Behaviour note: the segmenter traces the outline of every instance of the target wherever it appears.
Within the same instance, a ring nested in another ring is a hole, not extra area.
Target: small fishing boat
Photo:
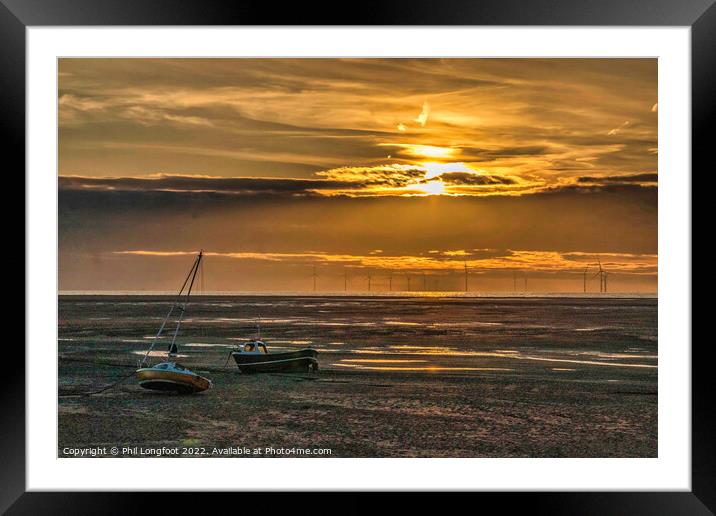
[[[168,321],[175,310],[179,310],[179,315],[172,339],[167,351],[167,358],[176,356],[178,349],[176,339],[201,262],[203,254],[203,250],[196,258],[173,304],[153,340],[151,345],[139,363],[135,374],[141,387],[152,390],[173,392],[187,394],[205,391],[213,386],[212,381],[196,373],[175,362],[166,360],[153,366],[147,365],[147,359],[158,340],[162,334]]]
[[[317,351],[312,348],[306,348],[296,351],[277,353],[269,353],[265,342],[259,339],[254,339],[235,349],[231,354],[239,369],[243,373],[290,372],[314,372],[318,371]]]

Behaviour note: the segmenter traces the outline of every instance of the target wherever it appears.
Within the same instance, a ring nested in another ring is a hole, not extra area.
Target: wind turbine
[[[344,267],[344,291],[347,292],[348,288],[348,276],[347,269],[348,268]]]
[[[601,274],[601,283],[603,286],[603,292],[606,293],[607,291],[607,271],[602,268],[600,260],[598,258],[599,264],[599,266]]]
[[[592,276],[593,278],[599,276],[600,282],[600,293],[607,293],[607,272],[603,268],[600,260],[598,257],[598,271]]]
[[[316,285],[317,275],[316,267],[314,264],[313,269],[312,275],[313,279],[313,290],[315,293],[316,289]]]
[[[465,292],[468,292],[468,267],[466,261],[464,263],[464,277],[465,275],[464,282],[464,288]]]
[[[393,271],[390,271],[389,278],[389,289],[392,293],[393,287],[392,288],[393,279]]]

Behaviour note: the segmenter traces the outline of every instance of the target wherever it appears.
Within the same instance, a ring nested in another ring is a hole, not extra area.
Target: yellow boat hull
[[[192,373],[177,372],[169,370],[159,370],[152,368],[144,368],[137,370],[136,375],[140,386],[146,389],[152,390],[185,393],[195,393],[204,391],[211,388],[212,384],[210,380],[199,375]]]

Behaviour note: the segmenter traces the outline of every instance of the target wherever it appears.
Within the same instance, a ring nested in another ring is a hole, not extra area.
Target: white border
[[[406,27],[360,28],[31,28],[27,31],[27,231],[27,486],[28,490],[201,489],[205,490],[274,489],[617,490],[690,490],[690,262],[690,28],[410,28]],[[176,475],[176,459],[56,459],[56,303],[57,223],[56,60],[58,56],[325,56],[329,56],[600,57],[659,57],[659,430],[658,459],[287,459],[258,460],[191,459],[190,468],[201,475]]]

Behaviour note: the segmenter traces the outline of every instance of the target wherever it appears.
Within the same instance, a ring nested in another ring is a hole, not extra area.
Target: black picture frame
[[[420,25],[682,26],[692,27],[692,169],[705,176],[711,163],[709,131],[716,113],[716,0],[468,0],[433,2],[425,0],[393,0],[349,10],[344,3],[283,3],[279,6],[265,1],[171,0],[136,1],[128,0],[0,0],[0,99],[3,155],[20,170],[25,168],[25,29],[32,26],[195,25]],[[707,339],[692,343],[692,486],[691,492],[593,493],[483,493],[479,495],[507,510],[526,504],[532,514],[713,514],[716,510],[716,429],[710,414],[715,381],[710,371],[713,345]],[[151,503],[158,496],[135,493],[25,493],[25,351],[15,350],[15,356],[9,355],[12,367],[5,370],[0,425],[0,511],[10,514],[125,514]],[[162,498],[162,512],[188,509],[196,495],[174,494]],[[315,500],[302,495],[272,495],[272,507],[288,509],[297,502],[315,507]],[[352,507],[365,513],[373,504],[353,494]],[[256,495],[245,494],[243,506],[262,502]],[[413,500],[425,507],[421,494]],[[689,180],[689,171],[683,171],[685,180]],[[233,503],[223,495],[223,503]]]

